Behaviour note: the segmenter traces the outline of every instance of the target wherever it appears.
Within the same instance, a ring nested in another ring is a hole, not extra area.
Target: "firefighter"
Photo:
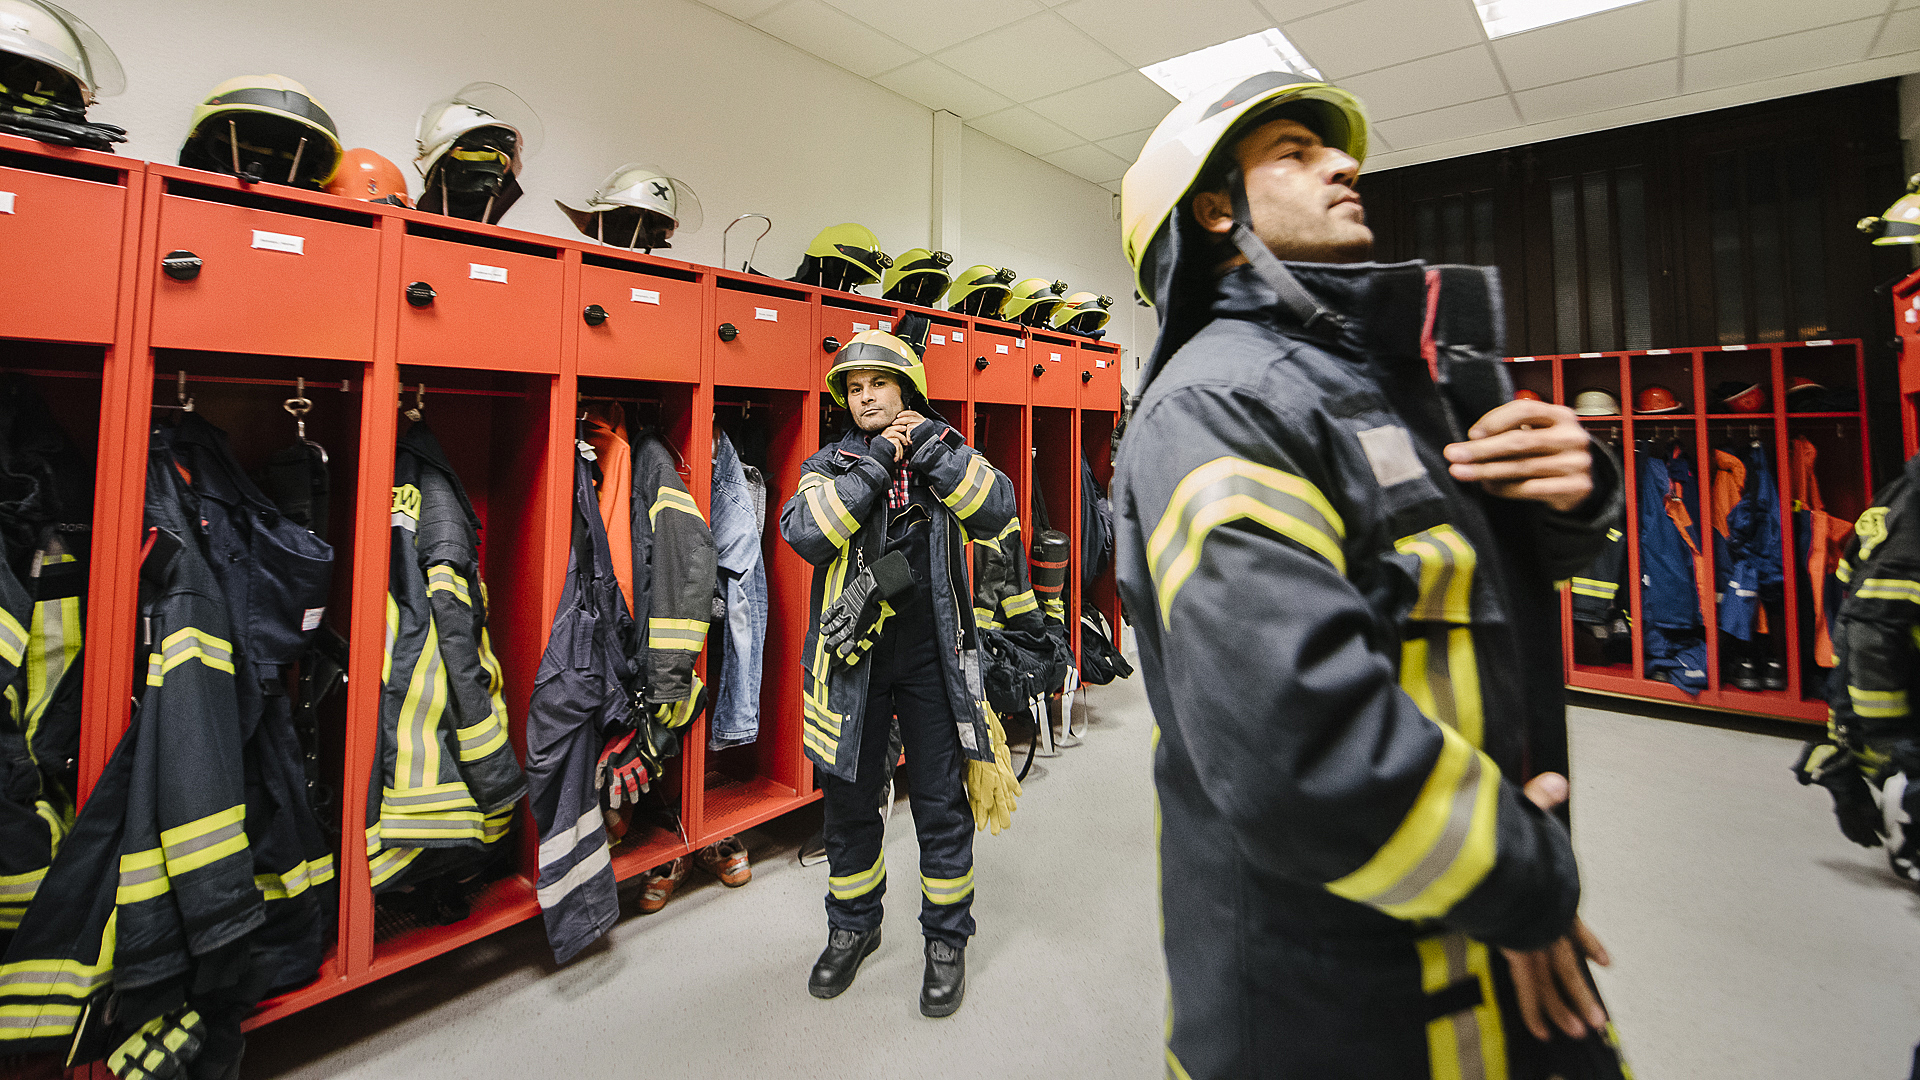
[[[825,841],[830,867],[827,946],[810,972],[809,993],[834,998],[850,986],[862,961],[878,947],[887,872],[882,851],[882,802],[891,718],[897,718],[904,743],[911,804],[920,849],[921,921],[927,945],[920,1009],[925,1016],[951,1016],[964,995],[964,949],[974,931],[973,826],[1004,828],[1018,790],[999,723],[986,704],[979,650],[964,561],[966,538],[999,537],[1014,518],[1012,483],[935,414],[926,401],[925,370],[914,347],[890,333],[865,330],[840,350],[824,381],[853,419],[845,436],[804,462],[798,489],[780,513],[781,535],[815,570],[803,676],[803,746],[820,771],[825,807]]]
[[[1270,71],[1190,97],[1160,124],[1123,181],[1123,243],[1161,327],[1120,452],[1115,499],[1121,595],[1134,623],[1153,714],[1164,942],[1171,986],[1165,1072],[1184,1078],[1623,1077],[1610,1027],[1584,967],[1607,956],[1577,918],[1578,880],[1564,814],[1566,749],[1555,581],[1572,576],[1596,557],[1622,505],[1618,469],[1565,408],[1514,397],[1500,360],[1498,281],[1484,268],[1365,264],[1372,243],[1353,184],[1367,144],[1364,110],[1351,94],[1303,75]]]

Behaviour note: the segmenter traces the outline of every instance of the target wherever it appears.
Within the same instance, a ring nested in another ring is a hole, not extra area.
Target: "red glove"
[[[640,753],[642,747],[633,731],[629,730],[606,743],[596,767],[595,786],[604,792],[607,808],[616,810],[623,806],[637,803],[639,794],[648,789],[650,777]]]

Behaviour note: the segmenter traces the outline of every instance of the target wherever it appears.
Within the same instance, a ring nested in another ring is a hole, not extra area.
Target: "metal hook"
[[[412,409],[404,409],[403,415],[411,421],[418,422],[422,420],[424,409],[424,395],[427,389],[423,381],[416,386],[414,393],[414,403]],[[404,399],[401,404],[404,406]]]
[[[731,263],[727,255],[729,235],[734,226],[747,219],[760,219],[767,225],[755,240],[747,258],[741,265],[742,272],[750,269],[752,259],[757,253],[758,243],[770,232],[773,225],[772,219],[766,215],[755,213],[747,213],[736,217],[723,232],[723,265],[730,267]]]
[[[186,393],[187,377],[183,368],[177,372],[176,389],[176,396],[179,408],[185,412],[194,412],[194,400]]]

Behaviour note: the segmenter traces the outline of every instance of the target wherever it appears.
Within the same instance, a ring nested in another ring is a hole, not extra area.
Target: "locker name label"
[[[1109,361],[1104,359],[1096,360],[1096,367],[1101,368],[1105,368],[1109,366]]]
[[[1052,352],[1049,357],[1050,361],[1056,363],[1061,361],[1061,354],[1057,352]]]
[[[853,329],[856,333],[860,332],[864,332],[872,329],[871,324],[855,322],[851,324]]]
[[[1003,344],[996,345],[997,353],[1006,354],[1010,352],[1009,346]]]
[[[6,191],[0,191],[0,213],[15,214],[15,193]]]
[[[937,334],[931,335],[931,343],[937,345],[943,345],[947,343],[947,339],[945,335]]]
[[[508,272],[506,268],[479,264],[470,263],[470,279],[503,283],[508,283]]]
[[[758,321],[778,322],[779,313],[777,309],[760,308],[756,306],[754,318]]]
[[[890,332],[893,328],[893,324],[887,320],[879,320],[879,326],[882,331]]]
[[[963,332],[957,331],[953,331],[951,335],[952,340],[956,342],[961,342],[965,340]]]
[[[657,306],[661,304],[660,293],[656,291],[633,288],[631,292],[631,302],[651,304]]]
[[[300,255],[304,255],[304,238],[296,235],[277,233],[259,230],[252,230],[251,248]]]

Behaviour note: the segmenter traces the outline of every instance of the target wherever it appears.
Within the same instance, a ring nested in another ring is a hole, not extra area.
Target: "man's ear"
[[[1202,191],[1195,194],[1191,201],[1191,212],[1195,221],[1203,230],[1223,236],[1231,231],[1234,223],[1234,214],[1231,199],[1225,191]]]

